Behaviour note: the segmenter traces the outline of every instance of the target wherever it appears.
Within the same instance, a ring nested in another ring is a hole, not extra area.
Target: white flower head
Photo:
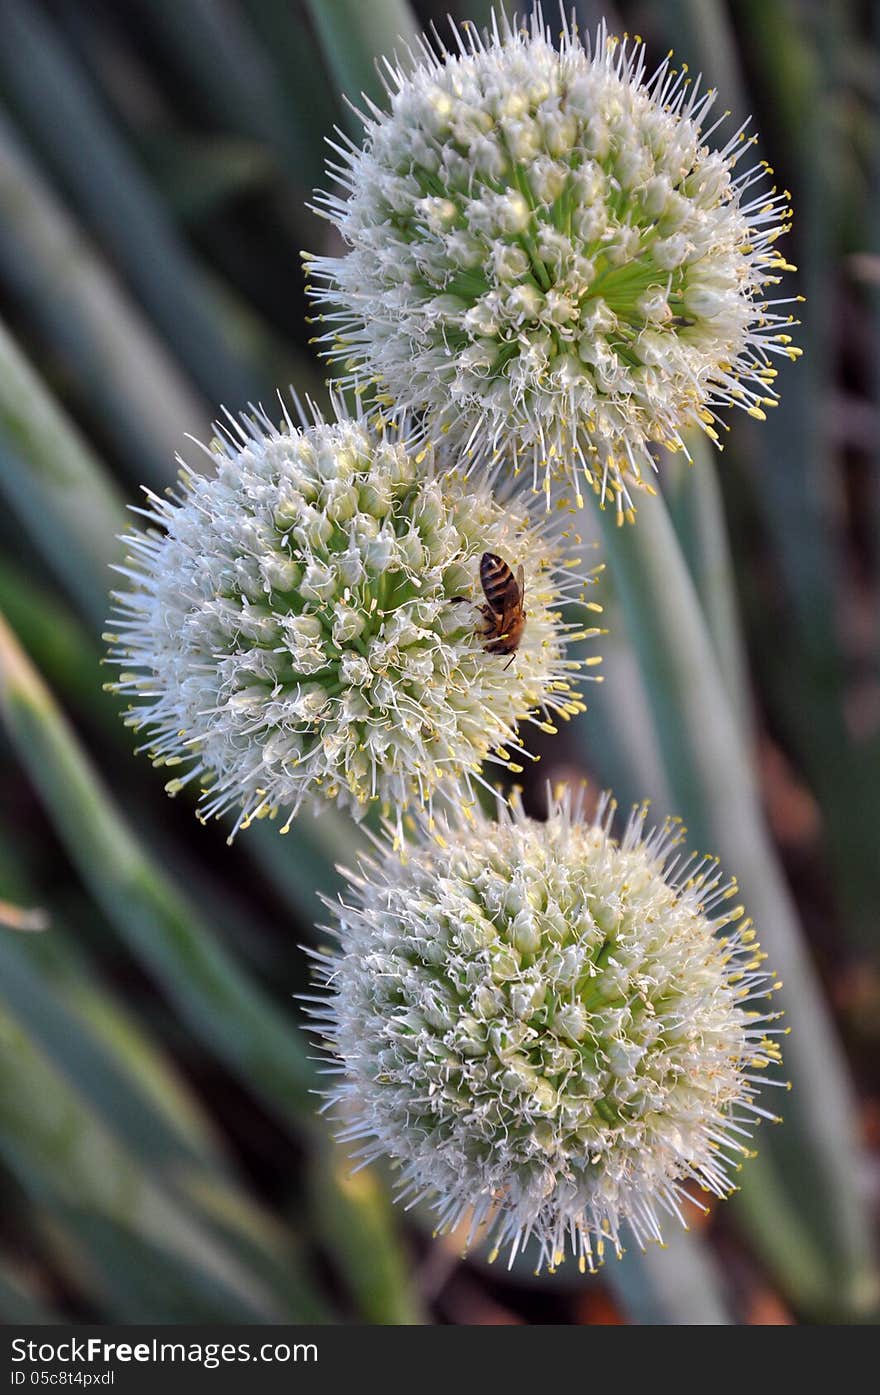
[[[321,196],[321,207],[347,243],[344,255],[307,257],[307,269],[324,326],[320,339],[327,357],[346,371],[374,380],[381,398],[398,407],[424,413],[427,429],[476,462],[502,457],[549,493],[551,478],[562,475],[602,493],[611,492],[621,513],[631,511],[630,486],[650,478],[654,443],[683,450],[682,432],[696,424],[717,441],[716,408],[736,404],[758,418],[775,401],[773,355],[797,356],[788,332],[793,318],[767,295],[787,267],[775,244],[787,227],[789,193],[766,188],[766,165],[740,171],[740,161],[754,143],[741,127],[718,149],[705,122],[716,97],[666,59],[649,75],[642,41],[609,37],[603,23],[592,46],[566,23],[557,49],[538,10],[527,27],[495,15],[489,33],[454,28],[454,52],[422,42],[410,68],[388,64],[389,111],[368,104],[363,145],[333,145],[338,159],[328,167],[340,190]]]
[[[352,895],[333,908],[342,952],[317,954],[317,974],[327,991],[310,1011],[321,1031],[337,1082],[329,1093],[348,1140],[358,1140],[359,1159],[391,1158],[403,1199],[432,1201],[440,1232],[468,1224],[468,1245],[479,1232],[513,1257],[531,1238],[538,1246],[538,1265],[556,1266],[570,1249],[591,1271],[609,1244],[618,1255],[627,1231],[639,1245],[661,1238],[661,1218],[678,1217],[690,1183],[722,1198],[734,1189],[728,1170],[748,1155],[752,1126],[768,1113],[757,1101],[767,1066],[778,1061],[776,1015],[760,1004],[774,987],[732,882],[724,880],[715,859],[683,853],[677,821],[646,832],[646,808],[635,809],[619,844],[610,834],[614,804],[605,797],[593,822],[583,820],[580,799],[565,791],[552,801],[547,823],[527,819],[516,800],[493,822],[478,814],[398,857],[385,850],[351,876]]]
[[[564,620],[558,606],[584,591],[571,554],[574,543],[563,514],[532,524],[522,503],[498,504],[488,486],[434,472],[431,447],[412,445],[396,424],[379,433],[365,418],[350,419],[339,406],[336,420],[309,419],[275,428],[266,416],[240,422],[210,446],[211,475],[185,474],[179,496],[162,500],[148,491],[150,530],[129,536],[131,589],[117,594],[111,657],[124,669],[114,689],[134,696],[127,721],[150,735],[147,747],[157,765],[190,767],[168,787],[172,793],[194,777],[202,783],[204,816],[240,809],[236,829],[256,816],[294,816],[305,800],[334,799],[359,817],[373,800],[398,819],[409,806],[431,805],[436,792],[454,791],[466,799],[485,759],[521,770],[517,722],[525,719],[550,730],[554,719],[584,710],[572,683],[579,670],[599,662],[567,657],[567,642],[601,633]],[[519,646],[509,658],[489,648],[478,572],[485,551],[523,568],[526,623]]]

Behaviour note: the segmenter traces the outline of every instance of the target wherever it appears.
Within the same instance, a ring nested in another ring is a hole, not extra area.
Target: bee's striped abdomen
[[[482,635],[487,653],[513,655],[520,645],[527,617],[523,605],[524,587],[524,569],[520,564],[515,577],[508,563],[495,554],[485,552],[480,559],[480,579],[486,603],[481,609],[486,625]]]
[[[483,553],[480,563],[480,579],[486,602],[492,611],[499,613],[518,599],[518,588],[510,567],[504,560],[495,554]]]

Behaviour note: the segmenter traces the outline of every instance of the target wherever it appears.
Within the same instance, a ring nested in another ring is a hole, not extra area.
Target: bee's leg
[[[514,660],[516,656],[516,650],[511,655],[507,663],[504,667],[504,672],[510,667]]]

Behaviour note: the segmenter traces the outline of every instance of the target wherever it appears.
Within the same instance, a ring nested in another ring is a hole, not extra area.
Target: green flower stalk
[[[756,1101],[778,1056],[776,1017],[763,1002],[776,986],[764,969],[751,924],[714,859],[681,851],[682,831],[675,820],[648,832],[645,807],[635,809],[619,843],[610,834],[615,804],[605,796],[593,821],[584,821],[580,798],[565,791],[552,800],[547,823],[527,819],[518,801],[499,806],[497,823],[481,815],[449,825],[399,855],[384,847],[351,876],[351,896],[332,907],[340,951],[317,954],[317,977],[327,990],[309,1010],[322,1033],[335,1083],[327,1095],[360,1159],[391,1158],[402,1199],[431,1201],[440,1232],[467,1225],[467,1243],[488,1232],[495,1254],[504,1247],[512,1258],[531,1238],[537,1246],[538,1266],[555,1267],[569,1249],[591,1271],[609,1246],[619,1255],[627,1232],[639,1246],[660,1238],[663,1217],[682,1219],[682,1203],[693,1185],[721,1198],[733,1191],[730,1169],[749,1156],[753,1124],[772,1115]]]
[[[389,111],[368,104],[360,147],[340,135],[330,170],[339,191],[320,196],[320,209],[339,229],[346,246],[343,256],[309,256],[306,263],[323,329],[318,338],[328,358],[353,378],[373,380],[380,402],[420,414],[434,440],[445,436],[457,457],[482,462],[503,458],[549,493],[553,476],[568,477],[579,497],[584,484],[629,512],[632,487],[651,478],[654,444],[686,451],[682,434],[695,423],[717,441],[718,408],[735,405],[760,418],[775,400],[773,356],[794,357],[785,302],[767,298],[786,266],[775,245],[790,216],[788,191],[766,190],[765,167],[738,168],[752,142],[741,128],[715,149],[708,117],[716,97],[666,59],[650,74],[641,40],[611,38],[602,24],[591,46],[565,21],[558,49],[538,9],[527,27],[496,14],[488,34],[453,27],[453,51],[422,41],[410,70],[388,62]]]
[[[204,817],[239,809],[234,831],[254,818],[282,814],[283,832],[304,802],[336,801],[360,818],[373,801],[399,822],[410,806],[431,808],[438,793],[471,802],[484,760],[521,770],[520,722],[555,731],[554,721],[583,710],[574,679],[600,660],[568,657],[567,644],[601,632],[562,618],[561,603],[581,597],[586,580],[575,568],[567,515],[532,523],[521,504],[499,505],[485,481],[478,486],[434,469],[433,451],[393,425],[382,433],[339,408],[337,420],[286,421],[278,429],[264,416],[237,424],[210,448],[213,474],[186,474],[178,497],[163,499],[147,491],[149,530],[128,536],[130,589],[117,594],[111,657],[123,669],[114,689],[134,699],[126,721],[148,733],[147,748],[158,765],[188,768],[169,782],[172,794],[192,779],[201,782]],[[486,643],[479,560],[488,551],[523,569],[527,622],[517,652],[506,658]]]

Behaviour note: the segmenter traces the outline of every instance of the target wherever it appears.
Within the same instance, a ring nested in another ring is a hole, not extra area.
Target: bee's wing
[[[525,585],[524,570],[523,566],[519,565],[517,569],[516,578],[517,587],[519,592],[519,601],[521,605],[524,598],[524,589]]]

